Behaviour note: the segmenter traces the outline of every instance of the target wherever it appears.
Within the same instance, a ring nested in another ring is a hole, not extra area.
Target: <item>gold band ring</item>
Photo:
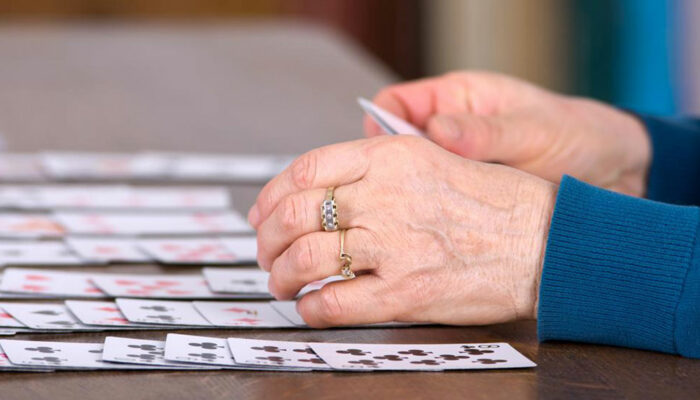
[[[346,229],[342,229],[340,232],[340,249],[339,258],[342,263],[340,268],[341,276],[346,279],[350,279],[355,278],[355,274],[351,269],[352,261],[352,257],[344,251],[344,246]]]

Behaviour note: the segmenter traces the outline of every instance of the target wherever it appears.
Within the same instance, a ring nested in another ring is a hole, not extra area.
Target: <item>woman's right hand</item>
[[[646,190],[646,176],[651,158],[650,142],[644,127],[636,117],[596,101],[560,95],[508,76],[482,72],[455,72],[443,76],[390,86],[379,92],[373,101],[379,106],[403,118],[426,131],[431,140],[450,151],[470,159],[506,164],[557,183],[565,173],[597,186],[634,196],[643,196]],[[380,128],[366,116],[365,131],[368,136],[382,135]]]

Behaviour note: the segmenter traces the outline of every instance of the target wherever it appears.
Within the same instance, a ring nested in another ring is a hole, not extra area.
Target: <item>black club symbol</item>
[[[411,364],[417,364],[428,365],[433,366],[442,364],[445,362],[435,361],[437,360],[423,359],[425,360],[411,361]]]
[[[315,364],[325,364],[325,362],[319,358],[310,358],[308,359],[300,359],[297,361],[304,362]]]
[[[126,356],[146,361],[154,361],[156,358],[156,356],[151,354],[141,354],[137,355],[129,354]]]
[[[308,348],[303,348],[305,349],[293,349],[293,352],[303,353],[310,354],[315,354],[312,349]]]
[[[148,315],[150,316],[146,316],[146,318],[156,319],[158,320],[171,322],[175,320],[176,319],[172,316],[168,315]]]
[[[406,359],[406,357],[402,357],[398,355],[392,354],[387,354],[389,355],[377,356],[373,357],[376,359],[381,359],[389,361],[400,361]]]
[[[156,345],[148,344],[141,344],[139,345],[128,345],[128,347],[133,348],[140,349],[146,351],[151,351],[158,350],[158,348]]]
[[[74,323],[70,321],[53,321],[49,322],[46,322],[49,324],[63,326],[69,327],[74,325]]]
[[[347,354],[355,356],[361,356],[369,354],[371,354],[371,352],[366,352],[360,349],[354,349],[350,348],[352,349],[340,350],[335,351],[340,354]]]
[[[278,353],[282,351],[287,351],[284,349],[280,349],[279,347],[275,346],[260,346],[262,347],[257,346],[255,347],[251,347],[251,349],[264,351],[267,352],[274,353]]]
[[[190,353],[189,356],[198,357],[208,361],[213,361],[219,358],[223,358],[220,356],[214,353],[201,353],[203,354]]]
[[[247,286],[254,285],[258,282],[254,281],[256,280],[248,279],[234,280],[236,279],[232,280],[231,279],[231,283],[236,284],[249,285]]]
[[[200,343],[189,343],[190,346],[197,347],[201,347],[202,349],[213,350],[224,347],[215,343],[211,342],[202,342]]]
[[[382,363],[381,362],[377,362],[373,360],[369,359],[363,359],[359,360],[356,360],[348,361],[349,364],[355,364],[374,367],[380,366],[378,365]]]
[[[93,350],[88,350],[89,354],[90,353],[102,354],[103,353],[103,349],[91,349]]]
[[[62,314],[63,313],[53,310],[41,310],[32,312],[33,314],[37,314],[51,316],[57,316]]]
[[[256,357],[256,359],[270,361],[279,364],[283,364],[285,360],[286,361],[290,361],[289,360],[279,356],[268,356],[266,357]]]
[[[444,354],[437,357],[440,359],[448,361],[456,361],[462,359],[466,359],[470,358],[469,356],[457,355],[448,354]]]
[[[425,352],[424,350],[416,349],[410,349],[408,350],[402,351],[398,351],[399,354],[403,354],[417,356],[426,356],[433,353],[429,352]]]
[[[480,355],[492,353],[495,351],[491,350],[487,350],[477,349],[472,348],[470,349],[466,349],[466,350],[461,352],[461,353],[465,353],[467,354],[477,356],[475,355]]]
[[[36,346],[38,347],[30,348],[25,348],[25,350],[30,351],[34,351],[42,353],[54,353],[62,351],[60,349],[56,349],[46,346]]]
[[[33,360],[40,361],[44,361],[53,364],[61,364],[62,361],[66,361],[66,359],[61,359],[57,357],[53,356],[48,356],[44,357],[35,357],[31,359]]]
[[[146,310],[150,310],[158,312],[164,312],[171,311],[171,309],[167,307],[163,306],[153,305],[155,306],[141,306],[140,309]]]
[[[479,359],[477,360],[472,362],[476,363],[488,365],[503,363],[507,362],[507,360],[497,359]]]

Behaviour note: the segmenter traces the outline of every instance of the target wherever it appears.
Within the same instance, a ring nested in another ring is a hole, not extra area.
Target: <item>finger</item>
[[[298,238],[308,233],[322,231],[321,223],[320,206],[326,196],[326,189],[314,189],[291,194],[282,199],[267,219],[262,222],[257,228],[258,246],[258,263],[264,269],[269,270],[272,263],[287,247]],[[334,196],[337,205],[339,228],[354,228],[358,216],[365,207],[362,196],[356,195],[358,182],[354,184],[341,186],[335,189]]]
[[[272,265],[269,281],[270,292],[279,300],[292,299],[306,284],[339,274],[342,263],[339,257],[339,232],[314,232],[299,238],[276,259]],[[353,272],[365,271],[378,267],[375,254],[376,248],[370,244],[373,242],[370,232],[362,228],[354,228],[346,231],[344,251],[352,256],[352,263],[351,268]]]
[[[281,173],[270,181],[261,191],[254,206],[250,211],[248,217],[252,226],[257,229],[260,223],[269,217],[281,199],[293,193],[305,190],[350,184],[362,178],[369,167],[369,159],[366,153],[368,141],[364,140],[358,140],[318,148],[306,153],[295,160]]]
[[[317,328],[323,328],[331,326],[351,325],[393,321],[395,313],[395,307],[388,299],[389,288],[382,279],[372,274],[365,274],[349,280],[333,282],[325,285],[319,290],[310,292],[297,301],[297,311],[309,326]]]
[[[543,138],[539,135],[529,135],[530,130],[527,119],[515,124],[509,116],[480,116],[467,113],[459,113],[447,115],[437,115],[431,119],[426,130],[428,137],[443,148],[470,159],[481,161],[501,162],[507,164],[516,164],[533,157]]]
[[[415,125],[421,129],[424,129],[429,118],[433,115],[439,113],[451,113],[461,111],[465,111],[467,106],[462,85],[448,76],[430,78],[389,86],[378,93],[373,100],[376,105],[405,120]],[[375,136],[383,134],[381,128],[366,115],[364,125],[367,136]]]

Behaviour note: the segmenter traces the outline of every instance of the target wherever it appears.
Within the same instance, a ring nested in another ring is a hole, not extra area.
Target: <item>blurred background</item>
[[[86,21],[97,23],[120,21],[229,21],[271,19],[293,20],[328,27],[351,39],[382,61],[402,79],[410,79],[456,69],[477,68],[503,72],[521,77],[558,91],[593,97],[632,109],[662,114],[700,112],[700,23],[700,1],[692,0],[249,0],[0,0],[0,18],[4,21]]]

